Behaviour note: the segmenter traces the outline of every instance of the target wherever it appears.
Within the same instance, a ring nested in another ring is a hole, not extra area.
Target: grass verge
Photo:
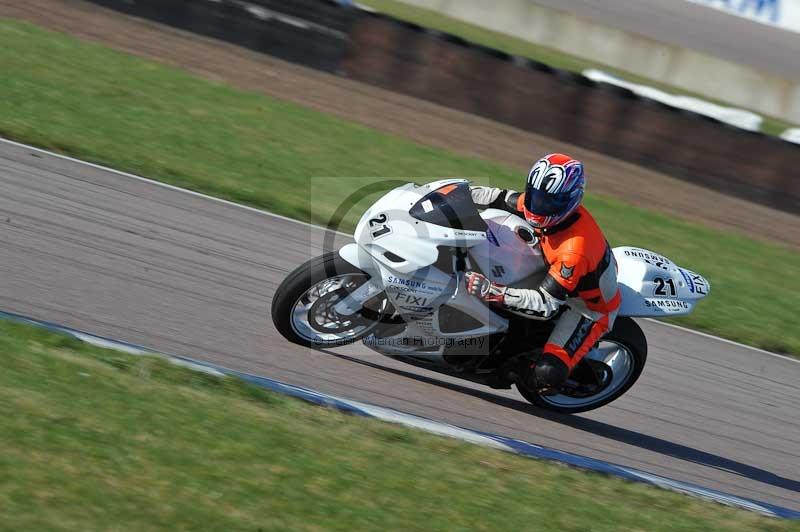
[[[589,68],[599,69],[631,82],[656,88],[672,94],[691,96],[723,106],[734,105],[718,99],[672,86],[607,65],[578,57],[541,45],[455,19],[434,11],[407,4],[397,0],[359,0],[359,3],[399,19],[461,37],[471,42],[477,43],[515,55],[529,58],[556,68],[579,73]],[[788,128],[796,126],[782,119],[765,115],[757,111],[752,111],[763,116],[762,132],[771,135],[778,136]]]
[[[0,433],[4,434],[0,455],[0,530],[348,530],[371,529],[406,530],[505,530],[533,527],[539,530],[789,530],[797,524],[763,517],[646,486],[495,451],[367,419],[350,417],[270,393],[231,378],[221,379],[173,365],[154,357],[137,357],[86,345],[72,338],[0,320]]]
[[[427,176],[476,176],[477,181],[518,188],[523,178],[515,170],[487,161],[468,158],[394,137],[292,104],[207,81],[170,68],[18,22],[1,21],[0,30],[0,64],[0,135],[158,179],[169,183],[314,222],[327,222],[335,207],[357,187],[377,180],[360,176],[399,176],[406,180],[428,181]],[[800,255],[786,248],[684,222],[592,194],[586,202],[605,229],[612,245],[636,245],[653,249],[710,278],[713,294],[690,316],[677,322],[763,348],[800,355],[800,333],[792,310],[800,305]],[[353,208],[344,221],[351,225],[369,198]]]

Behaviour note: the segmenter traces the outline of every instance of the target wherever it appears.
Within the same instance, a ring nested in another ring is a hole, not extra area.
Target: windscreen
[[[436,225],[459,230],[476,231],[487,231],[487,225],[481,217],[471,197],[468,183],[463,183],[447,185],[427,194],[410,209],[410,215],[415,219]]]

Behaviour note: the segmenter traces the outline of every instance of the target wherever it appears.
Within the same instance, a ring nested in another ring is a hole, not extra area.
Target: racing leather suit
[[[548,273],[537,289],[522,289],[492,284],[488,300],[501,304],[510,311],[534,318],[549,319],[557,316],[557,322],[544,347],[543,360],[548,354],[566,363],[567,373],[555,377],[554,386],[560,386],[579,361],[612,326],[620,305],[621,297],[617,282],[617,265],[610,247],[597,223],[586,209],[581,206],[557,226],[536,230],[544,258],[549,266]],[[524,219],[524,193],[489,187],[470,187],[473,201],[480,209],[497,208],[516,214]],[[568,308],[562,313],[557,313],[565,303]]]

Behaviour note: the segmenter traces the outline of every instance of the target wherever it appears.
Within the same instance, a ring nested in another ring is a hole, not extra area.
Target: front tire
[[[597,370],[604,371],[611,370],[606,376],[610,381],[593,395],[581,396],[563,391],[556,396],[541,396],[536,391],[529,388],[522,382],[517,383],[518,390],[523,397],[534,405],[551,411],[570,414],[593,410],[614,401],[628,391],[639,378],[647,360],[647,342],[644,333],[635,321],[629,317],[620,317],[615,320],[614,326],[586,356],[587,362],[581,361],[581,364],[590,364]]]
[[[296,269],[280,284],[273,297],[271,312],[273,323],[282,336],[293,343],[314,348],[334,347],[356,342],[371,332],[378,322],[375,317],[380,315],[386,297],[381,294],[371,299],[371,306],[351,316],[337,315],[334,305],[370,279],[369,274],[348,263],[336,252],[330,252],[310,260]]]

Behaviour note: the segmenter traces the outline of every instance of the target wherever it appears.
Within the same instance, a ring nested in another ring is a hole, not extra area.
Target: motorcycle
[[[280,285],[273,298],[271,313],[276,329],[290,342],[319,349],[359,342],[378,353],[409,364],[496,388],[515,388],[533,405],[557,412],[575,413],[596,409],[622,396],[639,378],[647,359],[647,339],[633,317],[671,317],[689,314],[710,289],[709,282],[700,275],[680,267],[661,254],[635,247],[614,247],[622,300],[614,326],[577,365],[558,395],[540,395],[526,384],[525,372],[539,356],[556,320],[535,320],[488,304],[466,292],[463,280],[465,271],[479,271],[493,282],[518,287],[536,287],[548,270],[535,234],[524,219],[496,208],[479,211],[472,201],[468,181],[449,178],[420,186],[410,183],[388,192],[365,212],[354,231],[355,242],[311,260],[295,269]]]

